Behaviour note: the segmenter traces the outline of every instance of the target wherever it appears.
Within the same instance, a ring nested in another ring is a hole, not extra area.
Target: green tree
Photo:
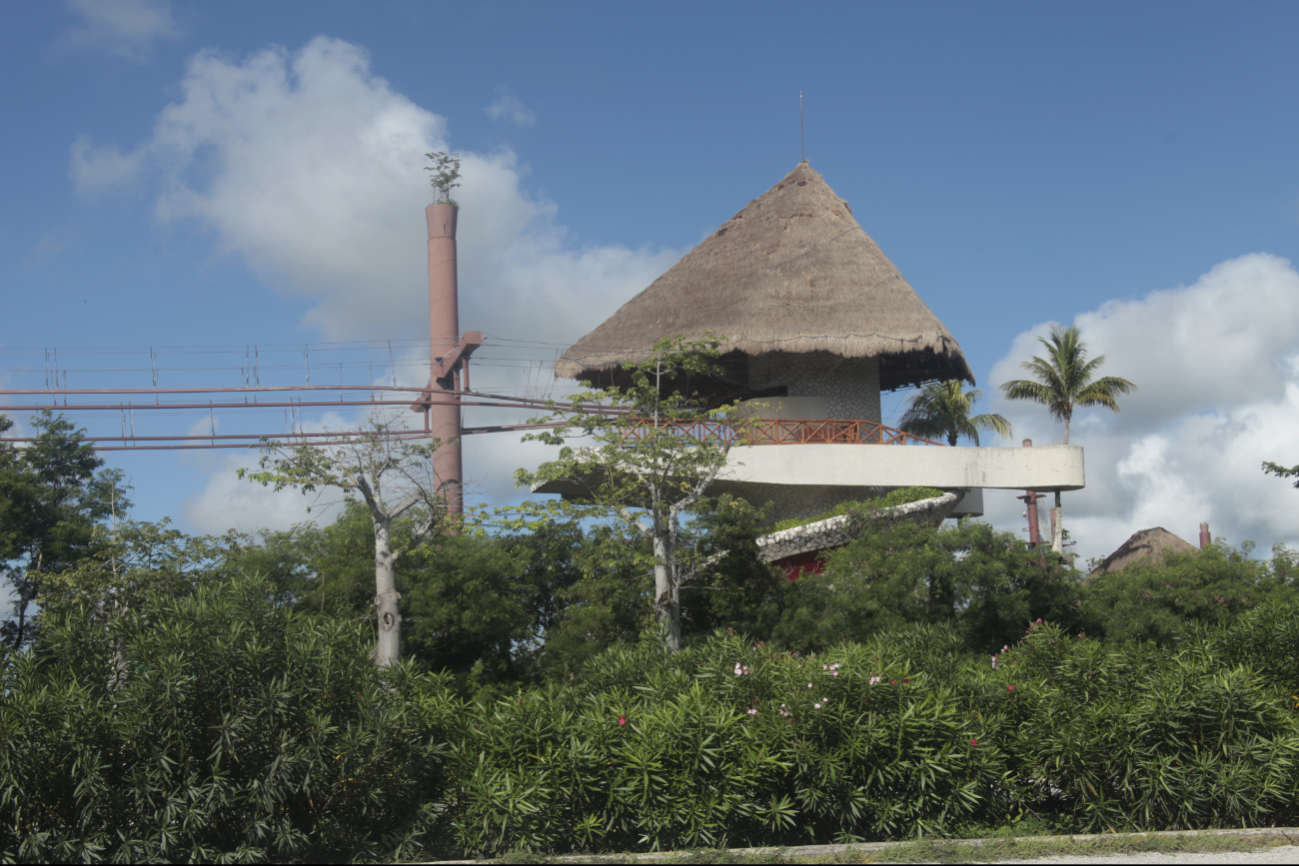
[[[1056,557],[983,523],[963,520],[957,527],[941,527],[909,521],[878,523],[859,518],[859,535],[852,543],[830,554],[822,574],[802,576],[795,584],[776,635],[780,644],[801,651],[817,651],[846,641],[864,642],[883,632],[914,624],[952,627],[961,635],[969,651],[990,652],[1017,641],[1030,621],[1040,618],[1071,628],[1078,623],[1076,575]]]
[[[1263,471],[1267,474],[1286,479],[1294,478],[1299,479],[1299,465],[1291,467],[1285,467],[1270,461],[1264,461],[1262,465]],[[1293,487],[1299,489],[1299,480],[1295,480]]]
[[[1147,640],[1169,646],[1185,627],[1193,623],[1227,625],[1243,613],[1267,602],[1294,603],[1299,597],[1292,579],[1295,564],[1293,552],[1278,546],[1270,562],[1251,559],[1252,543],[1247,543],[1239,551],[1217,541],[1207,549],[1177,553],[1166,553],[1162,559],[1138,561],[1117,572],[1088,578],[1082,590],[1082,606],[1087,632],[1112,640]]]
[[[405,553],[428,540],[440,526],[446,508],[432,470],[432,455],[440,443],[436,439],[425,445],[414,442],[384,422],[372,421],[370,430],[347,441],[326,445],[284,445],[274,441],[264,442],[259,471],[238,470],[239,475],[278,491],[292,487],[306,494],[333,488],[342,490],[345,496],[360,496],[369,512],[373,533],[374,602],[377,625],[375,663],[384,668],[401,660],[401,617],[396,579],[396,563]],[[408,545],[394,546],[392,534],[393,522],[408,512],[419,515],[411,529]]]
[[[1071,420],[1075,407],[1101,406],[1119,412],[1117,396],[1137,390],[1137,386],[1128,380],[1110,376],[1094,379],[1094,375],[1105,360],[1104,354],[1089,360],[1077,326],[1065,328],[1054,326],[1050,339],[1037,338],[1048,349],[1047,358],[1036,357],[1020,365],[1033,375],[1033,379],[1012,380],[1000,386],[1008,399],[1029,401],[1046,405],[1053,417],[1065,423],[1064,443],[1068,445]]]
[[[180,599],[155,594],[102,630],[83,627],[93,610],[74,606],[51,612],[30,650],[0,661],[0,860],[7,862],[328,862],[353,860],[412,859],[435,838],[444,789],[443,732],[461,710],[437,677],[419,677],[405,664],[380,677],[366,656],[367,630],[355,623],[299,612],[277,602],[274,588],[252,576],[227,574]],[[110,681],[103,674],[124,657],[124,676]]]
[[[32,638],[31,606],[40,596],[48,578],[74,569],[104,543],[104,537],[96,528],[129,508],[120,470],[103,470],[103,461],[69,421],[46,410],[31,421],[38,434],[28,446],[19,450],[0,442],[0,571],[13,593],[13,618],[0,623],[0,638],[9,647],[16,650]],[[4,429],[10,426],[8,419],[0,418]]]
[[[1104,354],[1089,360],[1077,326],[1064,327],[1054,326],[1049,340],[1037,338],[1048,350],[1046,358],[1036,356],[1021,366],[1033,375],[1033,379],[1012,380],[1000,386],[1008,399],[1032,401],[1047,406],[1052,416],[1064,422],[1064,443],[1068,444],[1072,417],[1075,407],[1101,406],[1119,412],[1118,396],[1137,390],[1137,386],[1129,380],[1109,376],[1096,379],[1092,378],[1105,360]],[[1057,489],[1054,502],[1055,516],[1052,549],[1059,554],[1063,552],[1063,526],[1061,514],[1061,494]]]
[[[435,204],[450,204],[457,207],[457,203],[451,197],[452,190],[460,186],[458,182],[461,176],[460,171],[460,157],[458,153],[451,153],[441,151],[424,154],[433,164],[424,168],[432,173],[430,179]]]
[[[1012,436],[1011,422],[999,414],[970,415],[974,405],[983,392],[977,389],[966,391],[959,379],[927,384],[913,397],[898,426],[903,431],[925,437],[946,436],[950,446],[956,446],[959,437],[963,436],[973,441],[976,446],[980,444],[979,430],[992,431],[1004,437]]]
[[[46,577],[40,601],[44,608],[68,608],[82,606],[94,612],[96,621],[101,625],[140,608],[145,599],[157,596],[179,598],[190,594],[210,576],[219,549],[213,538],[189,536],[173,527],[168,518],[156,523],[123,519],[95,527],[97,540],[92,551],[72,568]]]
[[[459,534],[437,534],[422,545],[411,546],[420,516],[405,514],[390,525],[392,547],[409,550],[402,558],[398,586],[402,596],[402,655],[427,669],[453,674],[466,694],[538,677],[537,661],[546,633],[563,610],[557,594],[575,578],[571,568],[573,549],[585,543],[580,527],[553,523],[534,533],[512,535],[490,534],[471,519]],[[344,503],[335,521],[323,527],[306,522],[286,531],[229,536],[221,542],[220,566],[227,571],[262,574],[276,587],[278,597],[302,611],[361,621],[373,618],[373,523],[365,503],[355,499]]]
[[[708,499],[706,491],[726,466],[731,444],[743,438],[745,423],[728,419],[726,409],[707,409],[706,401],[690,389],[690,383],[708,379],[717,371],[720,341],[712,338],[691,342],[679,337],[660,341],[647,361],[623,366],[628,373],[628,385],[573,395],[565,407],[551,401],[552,414],[532,422],[556,425],[553,429],[523,437],[560,447],[559,457],[534,471],[518,470],[517,482],[536,487],[548,482],[561,482],[576,492],[572,502],[558,506],[567,519],[582,516],[620,519],[626,526],[642,534],[652,545],[655,583],[652,604],[653,616],[666,626],[668,648],[674,651],[681,647],[681,586],[694,578],[699,561],[691,562],[682,544],[682,520]],[[569,439],[593,439],[595,446],[578,449],[569,444]],[[712,421],[717,427],[716,435],[699,435],[698,430]]]

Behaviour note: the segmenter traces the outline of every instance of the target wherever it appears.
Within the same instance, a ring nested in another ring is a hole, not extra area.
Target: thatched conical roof
[[[701,338],[706,331],[729,338],[723,350],[755,355],[771,352],[826,352],[843,357],[880,357],[883,389],[956,378],[975,381],[956,340],[855,220],[848,206],[805,161],[773,187],[738,213],[652,284],[621,307],[613,316],[567,350],[554,367],[557,376],[584,379],[646,358],[654,343],[665,337]]]
[[[1090,573],[1089,577],[1118,572],[1135,563],[1148,560],[1161,561],[1166,553],[1192,552],[1198,549],[1161,526],[1137,531],[1122,545],[1107,557]]]

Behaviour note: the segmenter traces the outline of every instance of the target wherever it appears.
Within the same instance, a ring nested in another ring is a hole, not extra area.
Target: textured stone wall
[[[848,516],[844,515],[769,534],[757,539],[760,558],[765,562],[773,562],[807,552],[826,550],[845,545],[853,540]],[[941,522],[953,509],[960,500],[960,494],[949,492],[941,496],[880,510],[876,519],[891,521],[905,519],[935,523]]]
[[[846,358],[826,352],[798,353],[774,352],[749,357],[749,386],[758,389],[785,385],[790,397],[816,397],[826,401],[825,418],[881,421],[881,409],[878,360],[874,358]],[[881,495],[883,489],[792,485],[772,485],[754,505],[772,504],[771,520],[803,518],[826,511],[843,501],[870,498]],[[780,398],[766,398],[766,402],[776,403]]]
[[[786,386],[790,397],[819,397],[828,400],[828,418],[881,421],[879,366],[877,358],[845,358],[826,352],[798,353],[773,352],[749,357],[749,386],[760,389],[782,385]]]

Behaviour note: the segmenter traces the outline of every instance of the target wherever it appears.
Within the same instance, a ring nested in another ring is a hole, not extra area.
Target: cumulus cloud
[[[252,533],[262,529],[281,531],[306,521],[331,521],[337,514],[336,504],[342,501],[343,491],[330,487],[306,495],[294,490],[277,491],[238,476],[239,469],[256,471],[260,454],[250,450],[240,450],[216,456],[198,455],[210,474],[204,489],[185,497],[180,505],[180,515],[188,526],[200,533],[223,534],[229,530]],[[359,419],[332,412],[319,417],[293,424],[294,431],[313,432],[359,429]],[[205,435],[212,429],[207,418],[192,423],[189,435]]]
[[[426,317],[424,207],[429,201],[423,154],[449,148],[446,119],[410,101],[370,70],[368,54],[350,42],[320,37],[294,53],[274,46],[241,61],[207,50],[191,58],[178,100],[161,111],[150,138],[129,152],[82,137],[73,147],[70,171],[80,191],[97,192],[132,182],[155,184],[155,211],[163,222],[194,220],[212,231],[225,251],[243,260],[271,286],[317,300],[307,320],[331,339],[390,337]],[[619,247],[580,248],[557,222],[557,205],[528,195],[521,184],[525,171],[512,151],[463,152],[459,237],[462,325],[482,330],[521,328],[557,342],[578,337],[669,266],[680,254]]]
[[[501,86],[497,88],[498,97],[483,110],[492,120],[505,120],[521,127],[532,126],[536,121],[536,116],[534,112],[526,108],[518,98],[509,93],[507,88]]]
[[[430,200],[424,153],[452,149],[446,118],[409,100],[371,70],[367,52],[348,42],[320,36],[297,51],[272,46],[241,59],[206,50],[191,58],[174,102],[162,108],[149,135],[135,147],[96,143],[87,135],[72,144],[69,174],[84,195],[147,194],[161,223],[195,223],[210,232],[223,252],[243,262],[274,290],[313,300],[305,321],[330,340],[420,337],[427,320],[425,206]],[[505,149],[484,153],[461,151],[459,254],[461,328],[531,342],[527,362],[499,357],[509,343],[497,339],[474,369],[473,386],[500,392],[553,387],[549,367],[556,346],[569,344],[588,331],[679,259],[681,251],[583,245],[561,225],[557,203],[528,194],[523,185],[527,170],[514,152]],[[295,505],[279,512],[259,489],[232,482],[235,462],[218,470],[206,490],[186,501],[184,515],[194,527],[214,532],[232,525],[290,525],[305,514]],[[495,501],[514,498],[513,471],[537,457],[511,433],[472,438],[465,447],[467,490]],[[469,411],[471,425],[523,422],[529,412]]]
[[[72,48],[102,51],[114,57],[135,61],[147,59],[158,40],[180,38],[181,31],[166,0],[67,0],[68,7],[81,21],[66,34],[66,43]]]
[[[1120,399],[1121,413],[1081,409],[1075,416],[1070,442],[1086,447],[1087,488],[1063,495],[1066,522],[1083,560],[1106,555],[1139,529],[1160,525],[1195,544],[1200,521],[1209,521],[1213,534],[1237,543],[1253,539],[1266,549],[1275,543],[1296,544],[1299,532],[1293,516],[1299,502],[1292,487],[1259,471],[1264,459],[1293,464],[1299,457],[1299,275],[1289,261],[1272,255],[1251,254],[1219,264],[1191,285],[1152,292],[1142,298],[1111,302],[1075,318],[1090,354],[1107,356],[1099,373],[1132,379],[1141,390]],[[1041,443],[1061,440],[1062,430],[1040,406],[1006,401],[998,392],[991,408],[1013,420],[1017,440],[1025,436]],[[997,383],[1026,376],[1020,364],[1044,350],[1036,338],[1048,334],[1052,323],[1045,323],[1018,335],[1009,353],[993,367],[990,381]],[[988,517],[1003,528],[1020,529],[1022,507],[1010,493],[988,493]]]

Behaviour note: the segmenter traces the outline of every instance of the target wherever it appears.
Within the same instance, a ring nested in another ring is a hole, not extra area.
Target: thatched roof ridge
[[[1148,560],[1161,561],[1166,553],[1194,552],[1197,548],[1162,527],[1154,527],[1136,532],[1122,545],[1107,557],[1090,573],[1089,577],[1118,572],[1135,563]]]
[[[754,355],[777,351],[800,353],[823,351],[846,358],[880,356],[883,388],[894,388],[936,379],[974,378],[956,340],[856,221],[847,205],[805,161],[776,185],[748,205],[647,288],[626,303],[614,315],[567,350],[554,367],[558,377],[583,378],[646,358],[656,340],[679,335],[698,340],[707,331],[730,338],[725,348]]]

